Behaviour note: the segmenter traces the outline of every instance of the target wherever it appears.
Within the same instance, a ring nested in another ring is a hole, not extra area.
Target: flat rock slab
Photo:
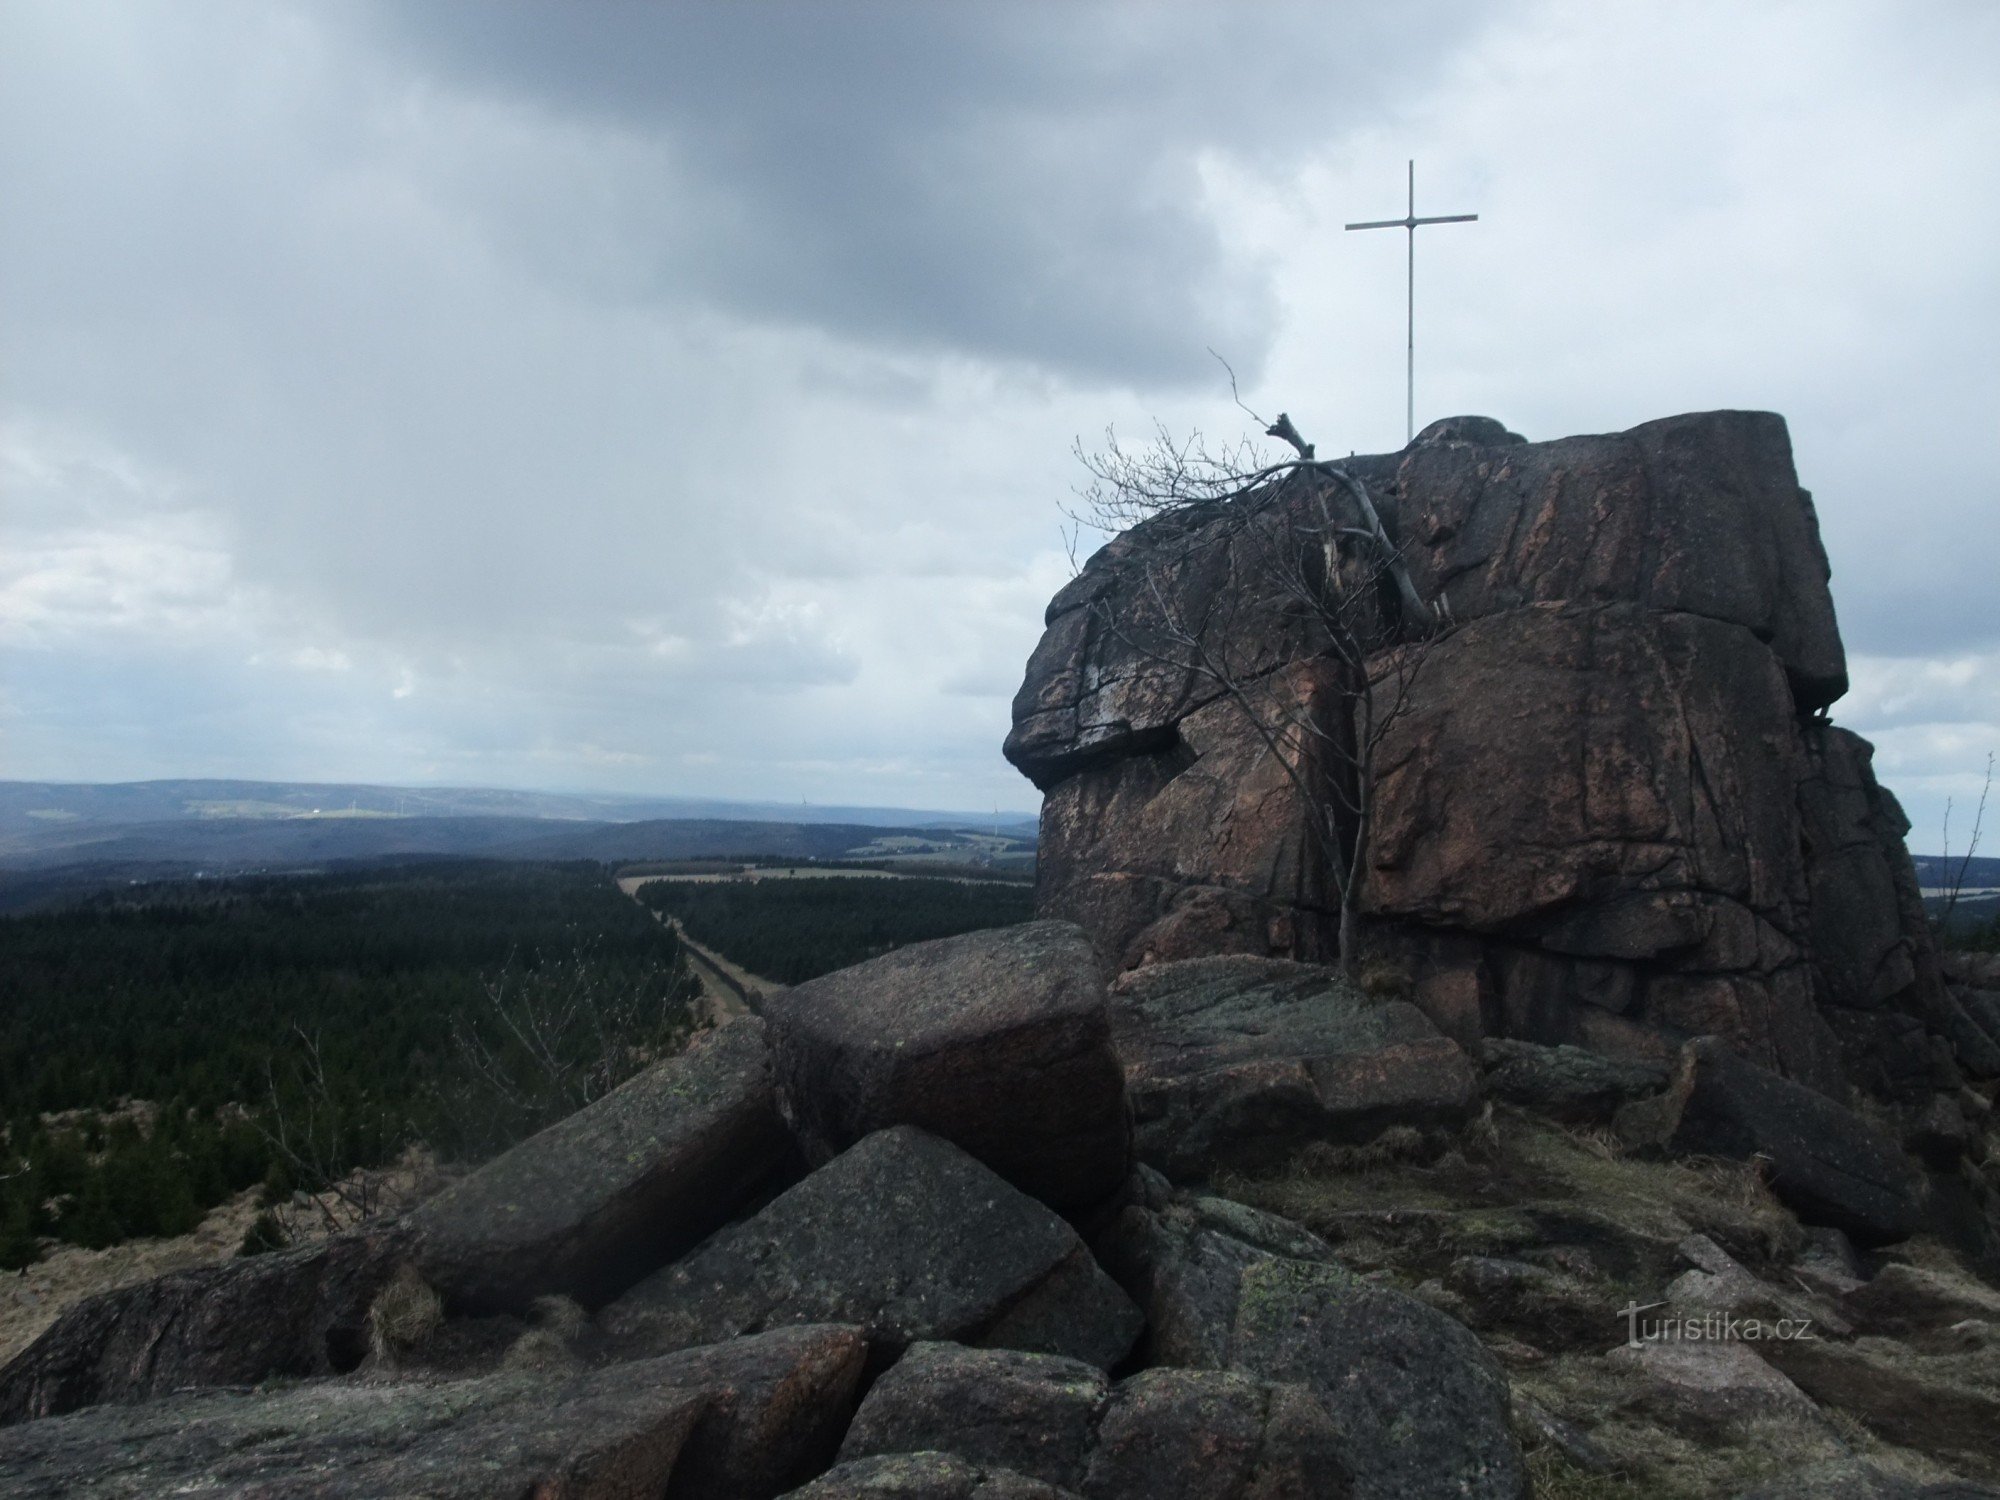
[[[1858,1459],[1839,1459],[1791,1471],[1738,1493],[1732,1500],[2000,1500],[2000,1488],[1962,1480],[1949,1480],[1926,1483],[1881,1470]]]
[[[1616,1347],[1604,1357],[1611,1366],[1637,1375],[1648,1394],[1642,1403],[1670,1426],[1707,1430],[1742,1426],[1770,1419],[1815,1423],[1822,1418],[1809,1397],[1744,1343],[1721,1341],[1686,1342],[1660,1340]]]
[[[1333,1261],[1322,1242],[1288,1221],[1216,1200],[1197,1200],[1160,1212],[1129,1208],[1118,1226],[1114,1262],[1147,1313],[1156,1362],[1228,1370],[1312,1391],[1332,1419],[1354,1495],[1369,1500],[1436,1494],[1495,1500],[1522,1500],[1528,1489],[1527,1469],[1511,1426],[1507,1378],[1471,1332],[1453,1319],[1401,1293],[1360,1280]]]
[[[54,1416],[98,1403],[134,1401],[194,1387],[255,1384],[274,1377],[309,1377],[351,1370],[367,1354],[369,1305],[410,1251],[407,1235],[391,1230],[340,1236],[320,1244],[179,1272],[88,1298],[70,1309],[0,1371],[0,1423]]]
[[[677,1264],[644,1282],[602,1312],[599,1323],[628,1352],[658,1352],[797,1322],[860,1323],[878,1343],[897,1346],[928,1338],[1068,1355],[1105,1368],[1123,1358],[1139,1333],[1141,1314],[1097,1264],[1070,1225],[951,1144],[907,1125],[874,1134],[789,1189],[752,1218],[719,1233]]]
[[[1665,1089],[1671,1070],[1663,1063],[1607,1057],[1573,1045],[1546,1046],[1514,1039],[1490,1038],[1479,1042],[1479,1058],[1487,1070],[1483,1084],[1489,1096],[1548,1117],[1571,1123],[1608,1124],[1622,1105]]]
[[[1846,1295],[1843,1306],[1863,1332],[1901,1337],[1939,1331],[1971,1318],[2000,1326],[2000,1292],[1966,1277],[1894,1262]]]
[[[1140,1158],[1174,1178],[1201,1178],[1227,1167],[1267,1166],[1309,1140],[1360,1142],[1393,1125],[1457,1127],[1477,1104],[1479,1083],[1469,1058],[1411,1004],[1365,996],[1328,968],[1236,954],[1151,965],[1121,976],[1112,989],[1113,1032],[1133,1106]]]
[[[562,1294],[594,1307],[623,1291],[711,1233],[764,1182],[790,1149],[778,1111],[762,1022],[747,1017],[696,1037],[684,1054],[656,1065],[589,1106],[515,1146],[415,1210],[406,1220],[416,1237],[419,1268],[455,1311],[521,1310],[539,1295]]]
[[[1104,1000],[1105,976],[1084,931],[1068,923],[1036,922],[909,946],[783,991],[767,1002],[777,1061],[780,1105],[812,1160],[823,1162],[871,1132],[897,1125],[915,1125],[958,1145],[1022,1190],[1060,1208],[1080,1208],[1104,1199],[1123,1181],[1130,1163],[1122,1076],[1110,1039]]]
[[[1860,1244],[1878,1245],[1909,1237],[1921,1224],[1921,1177],[1909,1159],[1857,1115],[1826,1096],[1746,1061],[1712,1038],[1695,1042],[1693,1084],[1669,1144],[1675,1151],[1744,1160],[1760,1155],[1768,1161],[1772,1190],[1806,1222],[1840,1229]]]
[[[1986,1476],[2000,1476],[2000,1345],[1956,1353],[1925,1354],[1898,1340],[1865,1335],[1847,1343],[1826,1339],[1774,1341],[1759,1344],[1759,1353],[1821,1406],[1835,1408],[1860,1421],[1881,1438]]]
[[[136,1406],[113,1406],[26,1424],[0,1433],[0,1489],[10,1496],[111,1500],[172,1494],[327,1500],[395,1495],[447,1500],[685,1495],[771,1496],[825,1460],[860,1378],[866,1348],[858,1329],[805,1329],[556,1380],[532,1375],[504,1375],[440,1384],[364,1385],[328,1381],[277,1391],[184,1395]]]

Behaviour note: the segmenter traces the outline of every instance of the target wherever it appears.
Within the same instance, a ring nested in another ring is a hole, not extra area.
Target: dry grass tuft
[[[379,1293],[369,1311],[370,1354],[377,1365],[392,1368],[405,1356],[420,1347],[444,1324],[442,1304],[438,1294],[424,1281],[413,1264],[404,1261]]]
[[[589,1315],[581,1305],[572,1298],[561,1295],[546,1295],[533,1300],[529,1309],[529,1320],[537,1330],[545,1330],[565,1340],[572,1340],[582,1335],[590,1321]]]
[[[1402,967],[1384,960],[1376,960],[1364,965],[1358,977],[1358,985],[1364,994],[1379,999],[1407,999],[1412,995],[1414,987],[1410,974]]]

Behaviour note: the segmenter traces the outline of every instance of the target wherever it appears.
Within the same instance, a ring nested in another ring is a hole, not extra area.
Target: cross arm
[[[1408,217],[1392,220],[1349,223],[1344,226],[1347,231],[1389,227],[1413,228],[1422,225],[1476,221],[1479,217],[1476,213],[1444,216]]]

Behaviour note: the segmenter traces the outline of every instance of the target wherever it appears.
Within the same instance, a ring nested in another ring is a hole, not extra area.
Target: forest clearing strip
[[[753,1013],[765,993],[783,986],[749,972],[691,938],[677,917],[654,911],[655,918],[672,931],[688,956],[717,1023]],[[637,902],[637,888],[646,882],[642,879],[618,881],[620,889]]]

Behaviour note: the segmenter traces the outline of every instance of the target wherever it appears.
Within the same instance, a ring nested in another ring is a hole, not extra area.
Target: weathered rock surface
[[[1152,965],[1122,976],[1113,986],[1113,1030],[1134,1112],[1137,1148],[1142,1159],[1173,1177],[1200,1179],[1226,1167],[1266,1166],[1308,1141],[1358,1142],[1394,1125],[1453,1128],[1462,1124],[1479,1099],[1476,1077],[1464,1052],[1407,1002],[1369,998],[1341,980],[1335,971],[1278,960],[1231,956]]]
[[[1732,1500],[2000,1500],[2000,1491],[1985,1485],[1957,1480],[1924,1483],[1888,1473],[1857,1459],[1842,1459],[1812,1465],[1766,1481],[1737,1493]]]
[[[2000,1292],[1970,1279],[1912,1265],[1891,1263],[1843,1298],[1844,1308],[1864,1333],[1904,1337],[1936,1332],[1973,1318],[2000,1326]]]
[[[341,1236],[321,1244],[177,1273],[89,1298],[69,1310],[0,1372],[0,1423],[52,1416],[99,1403],[136,1401],[194,1387],[253,1384],[275,1377],[304,1377],[351,1370],[367,1355],[369,1305],[409,1252],[408,1236],[393,1230]]]
[[[1867,1336],[1846,1343],[1825,1339],[1775,1341],[1759,1345],[1761,1355],[1819,1404],[1844,1411],[1887,1440],[1918,1450],[1987,1479],[2000,1479],[2000,1348],[1985,1348],[1963,1353],[1921,1353],[1893,1340]]]
[[[724,1231],[606,1308],[599,1318],[606,1332],[627,1352],[652,1352],[712,1342],[750,1331],[800,1322],[860,1323],[877,1343],[895,1346],[926,1339],[1063,1354],[1106,1368],[1123,1357],[1139,1333],[1140,1315],[1065,1222],[954,1146],[911,1126],[873,1134],[784,1193],[753,1217]]]
[[[1608,1124],[1621,1106],[1664,1089],[1670,1079],[1670,1067],[1657,1061],[1612,1059],[1573,1045],[1549,1047],[1516,1039],[1488,1038],[1479,1043],[1478,1057],[1487,1070],[1483,1081],[1485,1092],[1495,1098],[1567,1123]]]
[[[1321,1403],[1304,1387],[1279,1385],[1226,1371],[1150,1369],[1110,1387],[1100,1371],[1072,1360],[936,1344],[917,1344],[871,1391],[842,1446],[842,1460],[892,1453],[948,1452],[975,1465],[1002,1468],[1101,1500],[1279,1500],[1283,1497],[1346,1497],[1351,1491],[1338,1434]]]
[[[1860,1244],[1880,1244],[1908,1237],[1921,1222],[1922,1180],[1910,1161],[1855,1114],[1821,1094],[1750,1064],[1716,1043],[1697,1043],[1693,1085],[1671,1142],[1678,1151],[1740,1159],[1765,1158],[1773,1190],[1807,1222],[1839,1228]]]
[[[1401,532],[1411,546],[1410,566],[1427,598],[1446,591],[1455,617],[1466,621],[1542,601],[1624,600],[1658,612],[1698,615],[1739,626],[1773,646],[1804,710],[1832,702],[1846,691],[1846,666],[1828,584],[1829,572],[1811,499],[1798,485],[1785,422],[1770,412],[1718,411],[1665,418],[1621,433],[1506,445],[1418,444],[1405,452],[1396,485]]]
[[[1232,1370],[1311,1390],[1332,1417],[1357,1497],[1393,1497],[1423,1494],[1520,1497],[1527,1493],[1527,1471],[1510,1423],[1508,1383],[1492,1358],[1462,1324],[1401,1293],[1360,1280],[1339,1265],[1321,1241],[1283,1220],[1213,1200],[1199,1200],[1158,1213],[1130,1208],[1119,1226],[1113,1264],[1147,1312],[1151,1357],[1160,1364]]]
[[[1647,1407],[1672,1427],[1693,1423],[1704,1429],[1736,1427],[1772,1419],[1796,1422],[1819,1422],[1820,1414],[1808,1396],[1743,1343],[1722,1341],[1696,1342],[1658,1340],[1617,1347],[1606,1355],[1607,1362],[1638,1374],[1648,1392]]]
[[[1007,758],[1044,790],[1077,772],[1119,755],[1146,753],[1172,744],[1177,726],[1221,695],[1213,680],[1178,664],[1186,655],[1167,643],[1182,628],[1198,636],[1209,655],[1245,681],[1255,679],[1323,649],[1325,635],[1310,611],[1271,577],[1269,548],[1297,522],[1304,497],[1298,486],[1279,486],[1253,505],[1154,518],[1106,544],[1052,600],[1045,616],[1047,628],[1013,704],[1013,727],[1003,748]]]
[[[857,1329],[798,1329],[561,1380],[514,1374],[438,1384],[364,1385],[324,1381],[282,1390],[177,1396],[131,1407],[113,1406],[18,1426],[0,1434],[0,1489],[14,1496],[129,1497],[198,1493],[332,1499],[396,1494],[455,1500],[660,1495],[768,1497],[827,1460],[860,1379],[866,1348]]]
[[[850,1427],[839,1452],[844,1462],[880,1454],[946,1451],[976,1463],[1004,1468],[1056,1485],[1074,1488],[1082,1483],[1101,1408],[1111,1389],[1106,1375],[1095,1366],[1063,1357],[1006,1350],[976,1350],[949,1343],[918,1342],[873,1386]]]
[[[1310,785],[1323,773],[1316,740],[1302,746],[1303,761],[1280,763],[1235,705],[1224,700],[1195,709],[1163,741],[1068,776],[1045,791],[1037,863],[1037,912],[1082,924],[1120,967],[1220,952],[1279,953],[1306,960],[1320,956],[1330,942],[1331,883],[1302,819],[1295,777]],[[1299,664],[1264,689],[1310,719],[1332,712],[1336,700],[1330,676],[1310,664]]]
[[[594,1307],[623,1291],[714,1231],[787,1157],[791,1144],[778,1114],[762,1021],[746,1017],[696,1037],[681,1056],[659,1063],[603,1098],[512,1148],[409,1214],[421,1272],[456,1311],[520,1310],[539,1296],[560,1293]]]
[[[1456,628],[1431,645],[1380,752],[1360,903],[1364,951],[1406,971],[1413,1001],[1461,1047],[1496,1035],[1658,1062],[1689,1038],[1716,1034],[1757,1064],[1836,1096],[1851,1082],[1900,1108],[2000,1072],[2000,1036],[1980,1006],[1945,991],[1917,895],[1900,808],[1874,778],[1866,743],[1812,715],[1844,692],[1846,673],[1813,506],[1797,482],[1783,420],[1766,413],[1715,412],[1676,417],[1615,434],[1525,444],[1490,419],[1448,419],[1400,453],[1344,461],[1367,485],[1422,594],[1447,603]],[[1338,738],[1347,710],[1319,638],[1257,569],[1264,532],[1300,518],[1295,483],[1262,490],[1236,504],[1151,522],[1113,540],[1055,600],[1022,688],[1007,751],[1045,794],[1038,900],[1042,912],[1078,921],[1126,968],[1221,953],[1327,960],[1336,903],[1308,813],[1336,766],[1281,763],[1212,676],[1164,665],[1159,622],[1171,616],[1286,712]],[[1393,642],[1403,625],[1378,609],[1369,617]]]
[[[1062,1209],[1084,1207],[1111,1194],[1129,1170],[1129,1134],[1120,1068],[1110,1042],[1102,969],[1086,934],[1067,923],[1039,922],[912,945],[783,991],[766,1002],[776,1053],[781,1107],[813,1159],[823,1162],[874,1130],[913,1124],[954,1143],[1024,1191]]]
[[[823,1324],[781,1328],[603,1372],[640,1383],[650,1380],[699,1392],[705,1403],[700,1420],[687,1441],[668,1491],[668,1500],[727,1495],[756,1500],[779,1493],[829,1464],[859,1397],[870,1353],[864,1330],[852,1325]]]
[[[1940,966],[1944,976],[1949,982],[1971,988],[2000,992],[2000,953],[1979,952],[1966,950],[1952,950],[1939,954]]]
[[[1229,1372],[1154,1369],[1121,1381],[1105,1410],[1081,1488],[1088,1500],[1295,1500],[1341,1500],[1358,1493],[1348,1470],[1348,1443],[1320,1401],[1306,1387],[1260,1380]]]
[[[1470,931],[1509,945],[1488,961],[1504,1032],[1544,1043],[1580,1042],[1603,1050],[1633,1026],[1670,1039],[1717,1032],[1764,1065],[1823,1084],[1838,1079],[1837,1042],[1817,1016],[1799,933],[1807,891],[1793,799],[1801,768],[1792,703],[1776,658],[1744,628],[1696,615],[1653,613],[1630,604],[1542,604],[1474,621],[1436,646],[1378,756],[1377,813],[1362,907],[1375,919],[1412,928]]]
[[[844,1462],[793,1494],[800,1500],[1079,1500],[1073,1492],[1003,1468],[971,1462],[951,1453],[923,1452],[877,1456]]]

